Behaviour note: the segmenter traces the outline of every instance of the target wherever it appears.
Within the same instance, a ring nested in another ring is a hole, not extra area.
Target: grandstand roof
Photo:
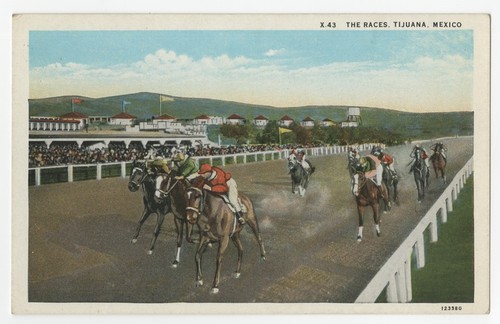
[[[256,120],[268,120],[268,118],[262,115],[260,115],[254,118]]]
[[[280,120],[284,121],[288,120],[289,121],[293,121],[293,119],[287,115],[283,116]]]
[[[136,119],[137,117],[133,115],[123,112],[122,112],[118,114],[111,117],[111,118],[118,119]]]
[[[59,117],[62,119],[84,119],[88,118],[88,116],[84,114],[77,112],[73,112],[67,113]]]
[[[175,120],[176,118],[172,116],[167,114],[163,114],[163,115],[157,117],[154,119],[170,120]]]
[[[241,119],[239,120],[245,119],[245,118],[241,116],[236,114],[233,114],[228,117],[226,118],[229,119]]]

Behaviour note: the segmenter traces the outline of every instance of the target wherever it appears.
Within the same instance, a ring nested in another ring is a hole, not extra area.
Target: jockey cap
[[[207,173],[212,171],[212,166],[209,164],[205,164],[201,165],[201,166],[199,170],[199,174],[202,174]]]

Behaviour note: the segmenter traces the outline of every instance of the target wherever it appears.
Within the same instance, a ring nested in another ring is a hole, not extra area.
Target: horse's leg
[[[196,286],[199,287],[203,285],[202,264],[202,256],[206,249],[209,242],[209,239],[204,236],[202,236],[195,255],[195,259],[197,271],[196,276]]]
[[[173,268],[176,268],[180,262],[180,256],[182,244],[183,236],[183,228],[184,230],[183,222],[180,220],[174,215],[174,222],[176,229],[177,236],[176,245],[177,245],[176,252],[176,256],[174,261],[172,265]]]
[[[390,210],[391,206],[391,203],[389,197],[389,193],[390,191],[386,185],[387,184],[383,184],[383,190],[382,188],[383,193],[385,191],[386,195],[385,193],[382,198],[384,202],[384,213],[385,213]]]
[[[360,206],[358,201],[357,209],[358,213],[358,230],[357,241],[360,242],[361,242],[363,235],[363,217],[364,207]]]
[[[157,214],[157,220],[156,225],[154,230],[154,234],[150,244],[150,248],[148,252],[148,253],[150,256],[153,252],[154,247],[157,239],[159,235],[161,228],[163,222],[165,217],[165,213],[162,212],[164,211],[158,211]]]
[[[374,222],[375,222],[376,233],[379,238],[381,236],[380,225],[380,220],[379,205],[378,203],[374,203],[372,206]]]
[[[136,230],[131,242],[134,243],[136,243],[141,229],[143,224],[149,216],[151,213],[151,212],[145,203],[144,209],[142,213],[141,217],[136,228]]]
[[[395,205],[399,205],[399,201],[397,191],[398,182],[399,181],[395,180],[393,182],[394,198],[394,202],[397,204]]]
[[[258,244],[259,244],[261,256],[261,260],[264,261],[266,260],[266,254],[263,242],[261,236],[259,228],[257,219],[253,210],[253,206],[248,206],[247,204],[247,209],[249,210],[247,224],[249,225],[253,232]]]
[[[216,295],[219,291],[220,274],[223,255],[228,245],[229,241],[229,235],[225,235],[219,242],[219,244],[216,261],[216,269],[212,288],[211,293]]]
[[[240,239],[240,233],[238,232],[233,235],[232,238],[231,238],[238,251],[238,259],[237,264],[236,271],[234,275],[235,278],[239,278],[241,274],[241,270],[243,251],[243,246]]]

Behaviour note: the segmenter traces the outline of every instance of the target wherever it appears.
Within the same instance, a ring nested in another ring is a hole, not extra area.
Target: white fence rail
[[[125,162],[118,162],[90,164],[72,164],[56,166],[38,167],[27,169],[34,172],[34,185],[39,186],[43,184],[43,171],[53,169],[67,169],[67,173],[64,173],[65,182],[73,182],[75,178],[74,175],[77,169],[95,169],[95,180],[101,180],[103,176],[103,167],[120,166],[120,176],[123,178],[127,177],[127,164],[131,164],[132,160]],[[218,163],[223,166],[229,163],[233,164],[242,163],[248,163],[253,162],[287,158],[292,150],[284,149],[286,150],[260,151],[234,154],[230,154],[211,156],[196,156],[192,157],[199,162],[200,160],[209,161],[210,164]],[[307,155],[312,156],[329,155],[347,153],[348,146],[324,146],[322,147],[306,148]],[[358,146],[361,151],[371,149],[375,144],[362,144]],[[252,161],[249,160],[252,156]]]
[[[447,223],[447,213],[452,211],[453,201],[457,199],[460,191],[473,171],[473,156],[456,175],[442,194],[436,201],[416,227],[378,272],[354,302],[359,303],[371,303],[375,302],[385,288],[388,303],[404,303],[412,301],[412,285],[411,280],[412,252],[415,251],[416,261],[416,267],[421,268],[425,266],[424,234],[428,227],[430,230],[430,241],[435,243],[438,239],[438,213],[442,223]]]

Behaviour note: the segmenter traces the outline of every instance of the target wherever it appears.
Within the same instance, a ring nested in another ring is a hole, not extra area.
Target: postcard
[[[12,313],[17,314],[233,314],[237,308],[239,314],[488,314],[490,309],[490,16],[486,14],[20,14],[13,16],[12,233]]]

